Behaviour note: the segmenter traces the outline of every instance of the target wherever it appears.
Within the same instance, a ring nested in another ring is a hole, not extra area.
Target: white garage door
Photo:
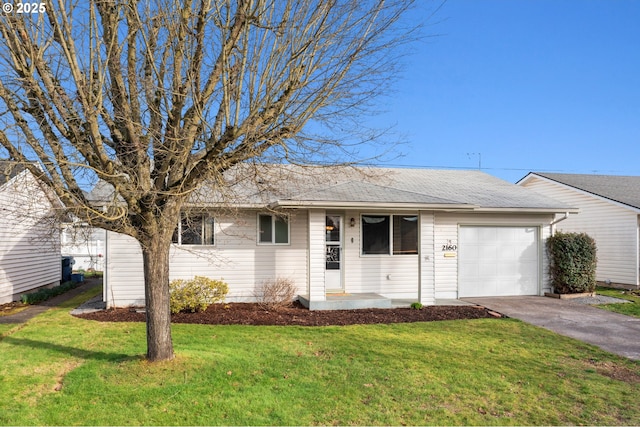
[[[539,261],[538,256],[538,227],[493,227],[461,226],[459,230],[459,240],[458,293],[459,297],[490,296],[537,295],[538,290]]]

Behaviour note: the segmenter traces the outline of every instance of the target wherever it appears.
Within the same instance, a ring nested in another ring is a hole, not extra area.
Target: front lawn
[[[335,327],[279,327],[179,325],[172,327],[177,358],[171,363],[148,364],[143,360],[145,326],[141,323],[101,323],[74,318],[68,314],[70,308],[89,296],[85,294],[63,307],[43,313],[24,326],[0,331],[0,425],[273,425],[401,425],[640,425],[640,406],[635,404],[640,383],[640,364],[605,352],[591,346],[512,319],[491,319],[403,324]]]
[[[611,288],[599,287],[596,290],[597,294],[633,301],[630,303],[625,303],[605,304],[599,305],[596,307],[635,317],[640,317],[640,291],[636,290],[624,290]]]

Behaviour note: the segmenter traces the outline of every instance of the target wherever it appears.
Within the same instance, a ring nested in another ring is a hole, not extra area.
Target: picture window
[[[409,255],[418,253],[418,217],[415,215],[362,215],[362,255]]]

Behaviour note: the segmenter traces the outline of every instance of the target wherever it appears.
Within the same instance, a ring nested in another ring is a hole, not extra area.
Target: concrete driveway
[[[517,296],[515,297],[485,297],[463,298],[464,301],[480,305],[509,317],[518,319],[528,323],[548,329],[562,335],[574,338],[597,346],[609,352],[640,361],[640,319],[615,313],[567,300],[536,296]]]

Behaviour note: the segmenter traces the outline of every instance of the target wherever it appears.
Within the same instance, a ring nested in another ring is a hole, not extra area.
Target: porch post
[[[326,301],[325,278],[325,266],[326,262],[325,245],[325,219],[326,212],[322,209],[310,209],[308,213],[308,291],[309,301]]]
[[[429,212],[419,211],[419,248],[418,267],[419,279],[418,290],[420,303],[424,305],[435,305],[435,284],[434,275],[435,271],[434,240],[434,225],[435,217],[433,213]]]

